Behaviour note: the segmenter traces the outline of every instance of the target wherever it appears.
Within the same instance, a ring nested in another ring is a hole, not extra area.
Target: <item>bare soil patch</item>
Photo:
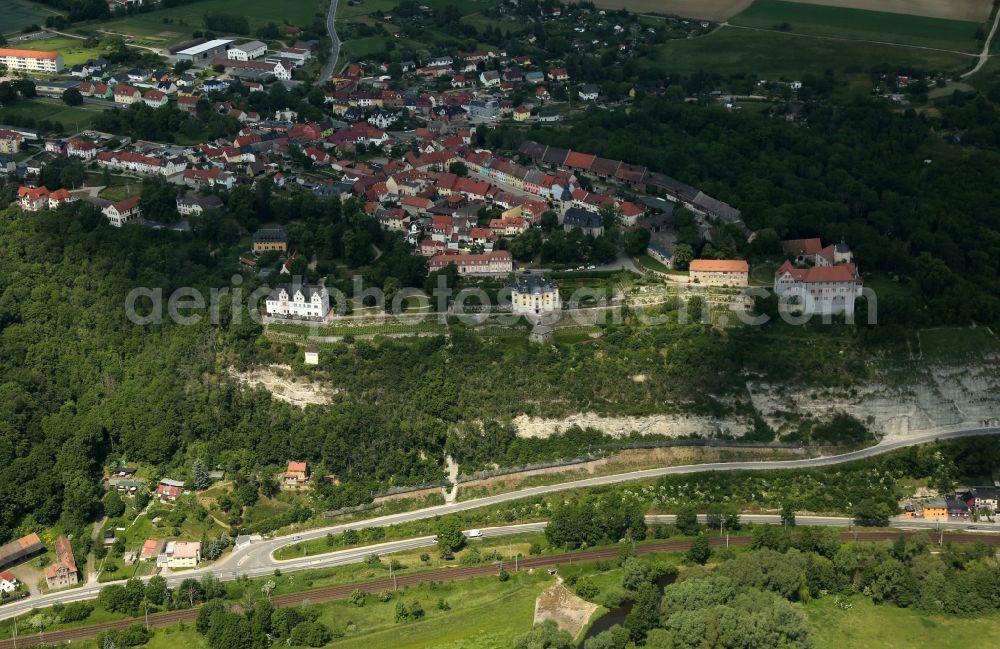
[[[989,18],[992,5],[991,0],[949,0],[945,2],[941,0],[794,0],[802,3],[892,13],[976,22],[984,22]]]
[[[753,0],[595,0],[595,6],[607,9],[625,9],[638,13],[654,13],[674,15],[695,19],[721,22],[743,11],[751,4]]]
[[[572,637],[576,638],[599,606],[586,601],[573,593],[564,585],[561,580],[541,592],[536,600],[534,619],[534,624],[538,624],[546,620],[554,620],[559,628],[568,632]]]
[[[296,378],[292,375],[290,367],[285,365],[269,365],[246,372],[240,372],[233,368],[229,369],[229,374],[243,383],[252,387],[263,387],[275,398],[303,408],[309,404],[320,405],[330,403],[332,396],[338,391],[330,387]]]

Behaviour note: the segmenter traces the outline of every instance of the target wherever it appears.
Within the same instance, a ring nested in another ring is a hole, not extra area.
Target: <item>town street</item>
[[[802,469],[829,466],[869,458],[901,448],[942,440],[1000,434],[1000,427],[978,427],[974,428],[944,428],[834,456],[792,460],[713,463],[665,467],[597,477],[526,489],[311,530],[253,543],[249,547],[232,553],[214,564],[169,575],[168,585],[177,586],[183,579],[211,574],[223,580],[232,580],[241,575],[260,576],[272,573],[277,568],[283,571],[312,569],[359,562],[372,553],[382,554],[434,545],[433,537],[427,536],[282,561],[274,559],[276,549],[302,541],[321,538],[350,529],[387,526],[480,508],[521,499],[573,489],[614,484],[671,475],[716,471]],[[7,619],[37,607],[95,598],[103,584],[88,584],[82,587],[29,598],[0,607],[0,619]],[[912,529],[989,529],[991,524],[976,524],[965,521],[940,522],[906,519],[893,522],[898,527]],[[541,530],[544,522],[483,530],[484,537]],[[803,517],[797,519],[802,524],[849,526],[850,519],[831,517]],[[743,521],[779,523],[779,516],[742,516]],[[672,516],[650,517],[655,522],[671,521]]]
[[[333,74],[338,60],[341,46],[340,40],[336,33],[335,26],[335,20],[338,3],[338,0],[331,0],[327,16],[327,29],[331,40],[330,57],[324,66],[319,76],[319,83],[322,84],[329,80]]]

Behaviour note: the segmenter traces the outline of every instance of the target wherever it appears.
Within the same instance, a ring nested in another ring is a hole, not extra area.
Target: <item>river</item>
[[[617,624],[622,625],[630,612],[635,602],[629,599],[622,602],[620,606],[611,609],[605,614],[596,620],[589,628],[580,643],[580,648],[587,639],[595,636]],[[667,572],[656,579],[655,583],[662,593],[662,589],[676,580],[678,574],[673,570],[668,570]]]

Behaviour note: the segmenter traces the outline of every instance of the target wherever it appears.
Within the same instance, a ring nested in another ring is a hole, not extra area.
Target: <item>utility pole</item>
[[[147,632],[149,631],[148,612],[148,602],[144,602],[145,612],[145,624]]]
[[[14,622],[13,641],[14,649],[18,648],[17,647],[17,618],[15,617],[13,621]]]

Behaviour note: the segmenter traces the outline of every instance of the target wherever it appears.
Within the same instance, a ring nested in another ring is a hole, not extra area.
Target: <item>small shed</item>
[[[305,348],[304,359],[304,363],[308,365],[319,365],[319,349],[315,346],[309,346]]]

